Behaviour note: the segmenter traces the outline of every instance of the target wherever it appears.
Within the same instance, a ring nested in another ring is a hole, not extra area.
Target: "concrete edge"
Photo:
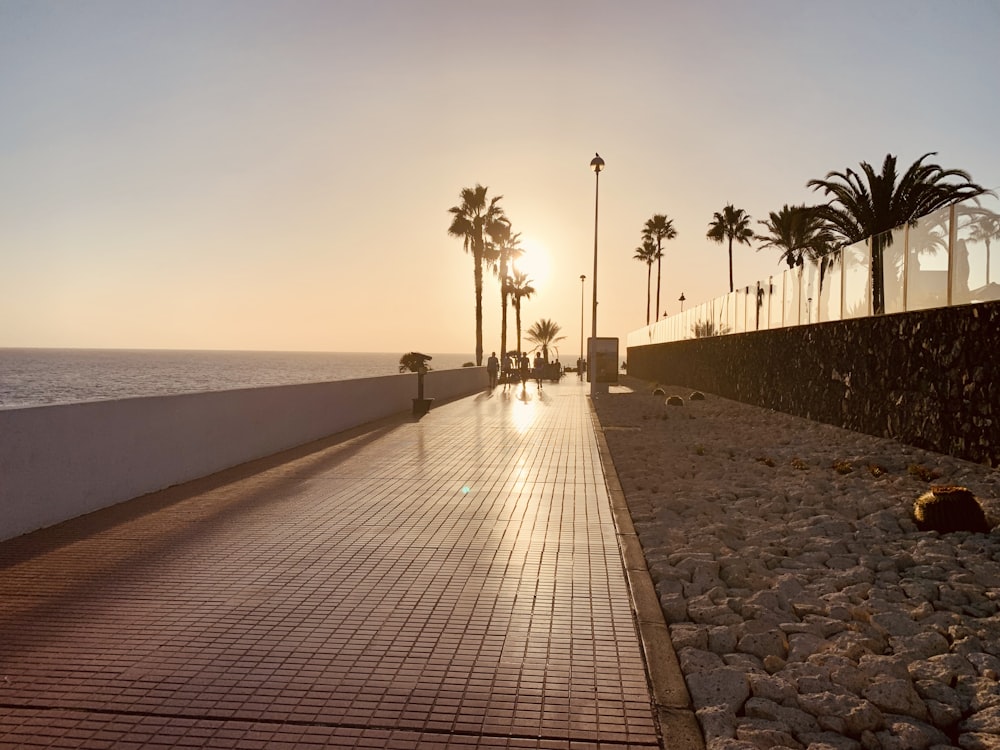
[[[661,742],[672,750],[705,750],[704,739],[695,715],[686,685],[645,559],[600,421],[592,402],[588,400],[600,457],[609,493],[619,546],[635,613],[648,678],[659,724]]]

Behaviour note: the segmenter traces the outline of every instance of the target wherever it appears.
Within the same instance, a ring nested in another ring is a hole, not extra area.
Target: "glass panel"
[[[783,275],[776,278],[771,276],[769,291],[769,328],[773,329],[783,327]]]
[[[748,319],[747,326],[748,330],[763,330],[767,328],[767,283],[758,282],[755,286],[751,288],[751,294],[748,298]]]
[[[821,261],[819,278],[820,290],[817,311],[819,321],[826,321],[839,320],[843,278],[842,267],[842,257],[840,253],[834,253],[827,256]]]
[[[908,229],[907,255],[906,310],[915,310],[947,306],[948,251],[949,223],[950,208],[944,208],[918,220],[916,224]]]
[[[799,324],[800,286],[800,268],[786,270],[783,274],[784,306],[784,322],[785,326],[794,326]]]
[[[900,227],[882,235],[883,243],[883,271],[885,303],[884,310],[885,314],[901,312],[904,310],[903,280],[904,276],[904,260],[906,249],[906,232],[905,227]]]
[[[806,260],[800,270],[802,278],[802,304],[800,316],[800,322],[806,324],[818,322],[819,296],[819,262]]]
[[[843,319],[863,317],[868,316],[871,302],[870,267],[869,242],[865,240],[848,246],[842,249],[844,269],[844,281],[845,289],[843,313]]]
[[[733,302],[733,317],[732,332],[737,333],[745,332],[745,298],[746,300],[745,286],[735,290],[731,295]]]
[[[1000,299],[1000,268],[998,264],[997,250],[1000,245],[1000,202],[997,198],[985,196],[975,201],[966,201],[956,206],[956,233],[952,277],[952,304],[960,304]]]

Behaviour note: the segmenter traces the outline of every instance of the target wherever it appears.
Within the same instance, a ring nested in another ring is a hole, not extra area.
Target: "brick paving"
[[[0,748],[125,748],[158,747],[253,748],[368,747],[415,748],[660,748],[652,703],[585,387],[569,377],[561,384],[504,394],[501,390],[438,406],[419,422],[406,418],[388,420],[299,450],[149,496],[0,545]]]

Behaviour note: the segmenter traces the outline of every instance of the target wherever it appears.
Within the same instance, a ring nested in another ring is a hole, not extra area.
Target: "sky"
[[[544,317],[561,325],[560,358],[572,362],[580,351],[581,328],[589,336],[594,256],[595,152],[607,161],[599,185],[598,264],[598,335],[624,338],[646,323],[646,266],[633,258],[644,222],[656,212],[671,217],[679,236],[664,245],[659,313],[679,311],[681,292],[691,305],[728,292],[727,248],[704,237],[714,213],[730,202],[758,220],[788,204],[820,202],[806,181],[895,154],[903,168],[928,151],[942,167],[964,169],[984,187],[1000,188],[1000,0],[837,0],[573,1],[395,0],[0,0],[0,347],[162,348],[302,351],[469,352],[476,348],[473,260],[447,231],[461,189],[481,184],[497,195],[527,251],[523,263],[537,291],[522,307],[523,328]],[[743,287],[781,272],[777,251],[734,248],[734,283]],[[488,273],[483,287],[485,352],[500,349],[500,300],[498,280]]]

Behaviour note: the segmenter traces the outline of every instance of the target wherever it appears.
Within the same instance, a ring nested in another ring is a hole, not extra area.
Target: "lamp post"
[[[598,303],[597,292],[598,235],[599,178],[600,173],[606,164],[597,152],[590,165],[595,173],[595,201],[594,256],[594,267],[592,283],[592,346],[596,348],[597,328],[597,307]],[[590,378],[590,393],[592,397],[597,394],[596,373],[596,354],[592,348],[588,360],[588,371]]]
[[[682,292],[679,298],[681,312],[683,312],[684,307],[684,303],[686,299],[686,298],[683,292]]]
[[[585,289],[584,284],[586,276],[581,274],[580,278],[581,284],[581,342],[580,357],[577,364],[578,374],[581,381],[583,380],[584,346],[584,337],[585,333],[584,324],[584,303]]]

